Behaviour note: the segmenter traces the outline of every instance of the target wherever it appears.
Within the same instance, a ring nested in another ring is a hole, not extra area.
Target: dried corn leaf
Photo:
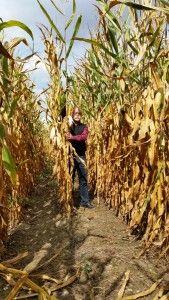
[[[138,294],[123,297],[123,300],[133,300],[143,297],[147,296],[153,293],[156,289],[159,284],[160,284],[161,280],[160,280],[155,283],[148,289],[142,292],[136,293]]]

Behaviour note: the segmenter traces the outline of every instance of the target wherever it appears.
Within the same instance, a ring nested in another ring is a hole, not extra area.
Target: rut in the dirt
[[[167,266],[165,261],[161,262],[151,256],[146,256],[138,258],[141,248],[141,242],[131,235],[125,224],[110,210],[102,204],[98,205],[94,199],[95,209],[90,210],[79,208],[76,215],[69,218],[63,217],[60,213],[57,204],[56,186],[53,181],[46,183],[46,179],[42,183],[37,186],[35,196],[33,197],[31,206],[27,207],[23,220],[11,235],[8,243],[6,256],[2,259],[8,259],[24,251],[28,251],[29,255],[14,267],[19,268],[23,268],[31,262],[36,257],[37,253],[43,253],[33,274],[45,274],[58,280],[64,279],[66,275],[73,275],[79,267],[80,269],[78,279],[66,287],[54,293],[60,299],[115,299],[120,288],[124,274],[128,269],[130,273],[129,281],[126,287],[125,295],[132,294],[147,289],[162,276],[167,277]],[[1,280],[1,295],[0,299],[4,299],[9,292],[8,286]],[[42,283],[48,287],[53,287],[57,284],[47,281],[40,281],[34,277],[34,279],[38,284],[42,285]],[[153,293],[141,299],[153,299]],[[33,299],[39,299],[36,295]],[[48,260],[48,264],[44,263]]]

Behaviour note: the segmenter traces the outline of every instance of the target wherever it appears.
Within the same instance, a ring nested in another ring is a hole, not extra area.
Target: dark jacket
[[[70,141],[72,145],[75,149],[77,154],[80,156],[85,156],[86,148],[86,142],[88,134],[88,127],[84,124],[81,123],[77,124],[73,124],[72,128],[71,128],[70,132],[72,136],[70,139]]]

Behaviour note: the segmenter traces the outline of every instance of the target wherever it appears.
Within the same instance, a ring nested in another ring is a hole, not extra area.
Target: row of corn
[[[25,64],[27,58],[21,59],[15,56],[15,48],[22,42],[27,43],[25,39],[16,38],[7,43],[2,40],[0,48],[0,231],[1,251],[5,240],[6,240],[9,229],[17,224],[21,214],[21,203],[25,197],[30,195],[37,179],[39,173],[43,166],[43,158],[42,131],[42,125],[39,118],[39,109],[37,105],[36,98],[33,89],[33,85],[26,71]],[[18,25],[25,30],[32,36],[31,31],[23,24],[16,21],[9,21],[0,24],[1,30],[9,27]]]

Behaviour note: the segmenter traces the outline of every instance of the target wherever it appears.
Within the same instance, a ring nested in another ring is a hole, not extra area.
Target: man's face
[[[80,122],[81,118],[81,114],[78,108],[76,108],[74,112],[73,118],[75,122]]]

